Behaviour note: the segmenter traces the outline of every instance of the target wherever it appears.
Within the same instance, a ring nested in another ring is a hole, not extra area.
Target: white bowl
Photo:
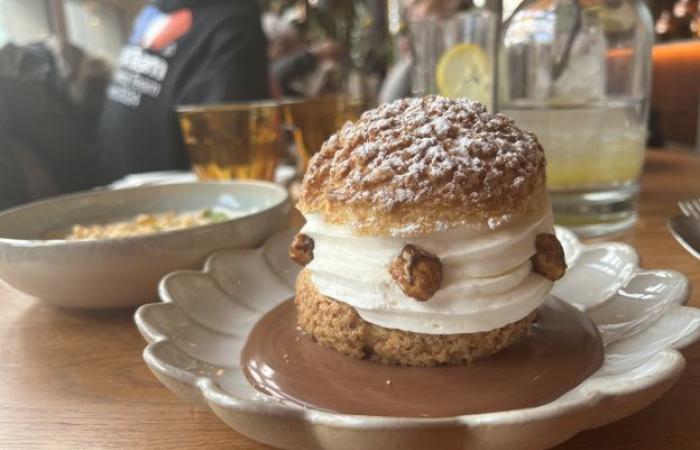
[[[113,308],[140,304],[157,299],[157,284],[163,276],[175,270],[201,267],[208,255],[216,250],[227,248],[254,248],[276,231],[288,225],[289,202],[286,190],[275,184],[264,182],[214,182],[149,186],[130,189],[89,192],[53,198],[12,209],[0,214],[0,277],[10,285],[21,291],[54,305],[68,307]],[[104,223],[131,218],[140,213],[153,213],[169,211],[192,211],[211,207],[221,207],[229,210],[248,212],[244,216],[204,226],[117,239],[74,241],[45,238],[56,232],[66,232],[75,224]]]
[[[202,271],[175,272],[161,282],[161,303],[142,306],[134,315],[137,326],[148,342],[143,358],[155,375],[171,390],[195,403],[207,406],[228,425],[251,438],[279,448],[348,450],[361,448],[372,449],[428,448],[443,449],[543,449],[561,443],[580,431],[604,425],[638,411],[660,397],[678,379],[685,362],[678,350],[700,338],[700,310],[682,306],[689,296],[689,282],[683,275],[672,271],[639,269],[637,253],[628,245],[611,243],[584,245],[568,230],[556,229],[571,269],[556,285],[552,294],[583,309],[597,326],[605,345],[605,361],[600,369],[574,389],[548,404],[525,409],[433,419],[345,415],[292,405],[264,395],[251,386],[240,369],[240,352],[252,327],[263,314],[292,295],[297,266],[290,262],[286,250],[292,235],[289,231],[274,235],[258,250],[220,251],[210,257]]]

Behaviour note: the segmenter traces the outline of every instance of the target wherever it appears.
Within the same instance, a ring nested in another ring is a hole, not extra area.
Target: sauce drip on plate
[[[296,327],[296,312],[293,300],[286,301],[267,313],[254,327],[242,352],[242,367],[247,378],[255,388],[275,398],[302,406],[345,414],[409,417],[440,417],[501,411],[538,406],[554,400],[578,385],[601,366],[603,359],[603,347],[596,329],[584,314],[568,304],[550,297],[538,311],[538,317],[528,337],[493,356],[470,364],[422,368],[384,365],[370,361],[354,359],[322,346]]]

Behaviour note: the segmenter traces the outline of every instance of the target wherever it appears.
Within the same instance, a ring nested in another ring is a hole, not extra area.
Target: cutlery
[[[700,219],[700,199],[690,199],[683,201],[679,201],[678,204],[679,207],[685,216]]]
[[[700,259],[700,199],[692,199],[678,202],[678,206],[684,215],[675,216],[667,221],[667,227],[672,235],[679,243],[679,244],[695,257]]]

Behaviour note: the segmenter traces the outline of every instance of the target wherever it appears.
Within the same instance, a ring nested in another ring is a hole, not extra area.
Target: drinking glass
[[[650,56],[653,39],[651,16],[641,0],[526,0],[503,27],[498,96],[499,111],[513,118],[519,126],[536,133],[547,157],[547,182],[557,223],[569,226],[582,235],[593,236],[624,230],[635,222],[640,175],[644,158],[651,72]]]
[[[414,62],[412,76],[412,94],[417,97],[429,94],[438,94],[450,97],[460,97],[481,101],[491,111],[493,103],[493,85],[496,57],[495,47],[497,28],[496,14],[484,9],[473,9],[459,14],[449,19],[425,19],[410,22],[409,27],[413,48]]]
[[[303,170],[307,166],[309,160],[321,147],[324,142],[347,122],[357,120],[363,111],[363,105],[360,100],[340,95],[335,96],[328,96],[315,99],[286,100],[281,103],[285,124],[292,133],[294,142],[300,157]]]
[[[253,179],[272,180],[281,155],[282,137],[282,117],[279,105],[273,102],[252,102],[247,103],[194,106],[182,106],[177,108],[183,138],[188,150],[193,170],[201,180]]]

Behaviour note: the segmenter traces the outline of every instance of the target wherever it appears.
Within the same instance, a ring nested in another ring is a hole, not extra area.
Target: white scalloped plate
[[[616,243],[584,245],[569,231],[557,228],[570,268],[566,276],[556,284],[552,294],[583,309],[598,327],[605,343],[605,363],[596,373],[557,400],[535,408],[433,419],[342,415],[285,404],[259,393],[248,383],[239,366],[240,351],[252,326],[268,310],[293,295],[293,283],[298,269],[287,257],[287,247],[293,234],[290,230],[272,236],[259,250],[227,250],[212,254],[202,271],[174,272],[161,281],[160,294],[163,302],[140,307],[135,316],[137,326],[148,342],[143,358],[156,376],[173,392],[210,409],[228,425],[251,438],[276,447],[294,449],[430,448],[451,449],[543,449],[561,443],[580,431],[605,425],[638,411],[660,397],[677,379],[686,363],[678,350],[700,338],[700,310],[684,306],[690,290],[689,281],[678,272],[662,270],[640,270],[634,248]]]

